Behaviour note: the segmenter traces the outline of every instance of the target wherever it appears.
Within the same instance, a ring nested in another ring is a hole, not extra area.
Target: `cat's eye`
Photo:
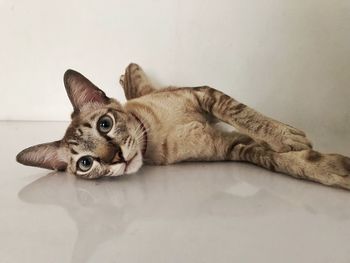
[[[81,157],[78,161],[77,165],[78,169],[84,172],[85,172],[91,169],[94,160],[93,159],[91,156],[84,156],[82,157]]]
[[[97,129],[102,133],[107,133],[112,129],[113,125],[113,121],[111,117],[107,115],[103,115],[98,121],[97,125]]]

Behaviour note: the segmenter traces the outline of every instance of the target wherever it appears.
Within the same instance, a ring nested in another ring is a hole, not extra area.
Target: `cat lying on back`
[[[24,150],[17,155],[17,161],[26,165],[65,171],[83,178],[92,179],[108,176],[118,176],[135,172],[141,167],[143,162],[148,164],[165,165],[185,161],[247,161],[270,170],[329,185],[350,189],[350,158],[337,154],[323,154],[313,150],[310,142],[302,131],[267,117],[215,89],[205,86],[190,88],[174,88],[156,89],[150,82],[141,68],[135,64],[130,64],[120,81],[128,101],[122,106],[117,100],[107,97],[104,92],[79,73],[72,70],[65,71],[64,82],[68,96],[73,106],[72,120],[62,140],[33,146]],[[218,129],[213,125],[220,120],[235,127],[240,132],[225,132]]]

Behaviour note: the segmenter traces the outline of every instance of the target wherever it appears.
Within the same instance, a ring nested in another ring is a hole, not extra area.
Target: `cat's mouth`
[[[134,156],[130,159],[129,160],[124,162],[125,163],[124,172],[122,173],[126,173],[129,166],[136,157],[137,157],[138,153],[136,152]]]

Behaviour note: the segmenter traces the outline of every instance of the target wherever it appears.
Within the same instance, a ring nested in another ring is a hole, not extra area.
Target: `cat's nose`
[[[117,145],[112,143],[107,143],[109,144],[101,145],[101,147],[96,152],[101,159],[104,163],[110,163],[125,162],[121,148]]]
[[[116,163],[125,162],[125,161],[121,148],[120,150],[116,152],[114,157],[112,161],[110,162],[112,163]]]

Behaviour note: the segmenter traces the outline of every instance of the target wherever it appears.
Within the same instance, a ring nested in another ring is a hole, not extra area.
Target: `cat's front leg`
[[[121,75],[119,81],[124,90],[125,96],[128,100],[140,97],[148,94],[154,91],[155,89],[140,66],[134,63],[130,63],[132,64],[129,64],[125,71],[124,75]]]
[[[239,102],[227,95],[210,87],[205,86],[192,89],[195,97],[203,110],[220,120],[225,122],[235,127],[241,132],[253,137],[255,140],[267,142],[274,151],[279,152],[298,151],[313,148],[310,140],[306,137],[305,133],[295,128],[272,119]]]

